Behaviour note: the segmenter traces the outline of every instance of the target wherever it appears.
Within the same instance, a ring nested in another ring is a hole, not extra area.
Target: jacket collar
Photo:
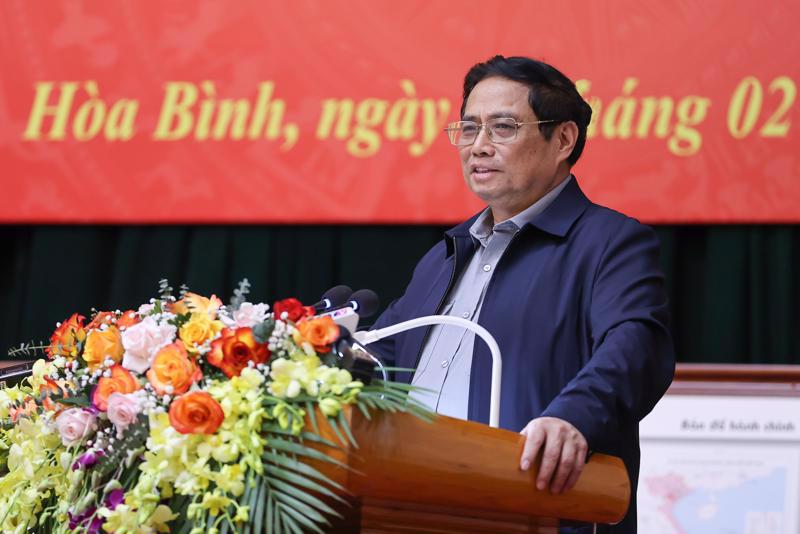
[[[590,202],[578,185],[577,180],[573,175],[573,178],[544,212],[540,213],[524,225],[523,229],[530,226],[558,237],[564,237],[577,219],[581,216]],[[452,239],[463,237],[470,237],[469,229],[478,218],[481,212],[479,212],[466,221],[445,232],[446,236]]]

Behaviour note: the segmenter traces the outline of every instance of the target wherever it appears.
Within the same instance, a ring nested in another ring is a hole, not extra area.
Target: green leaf
[[[254,480],[254,484],[252,487],[249,500],[248,500],[247,504],[252,512],[259,503],[261,499],[262,495],[262,487],[265,483],[265,478],[261,476]],[[254,531],[254,534],[256,534],[260,531]]]
[[[276,533],[280,530],[275,527],[276,520],[274,510],[274,500],[271,493],[268,490],[267,497],[266,517],[265,517],[268,529],[268,532]]]
[[[276,503],[277,509],[279,512],[280,521],[283,529],[292,533],[293,534],[302,534],[302,532],[297,525],[295,520],[290,517],[288,513],[284,513],[284,507],[280,503]]]
[[[255,533],[263,533],[263,523],[265,515],[264,506],[265,497],[268,492],[264,479],[260,478],[258,481],[257,490],[258,495],[255,508],[250,508],[250,519],[247,524],[253,524],[253,529]]]
[[[306,411],[309,415],[310,420],[312,425],[313,431],[318,436],[320,433],[317,423],[316,417],[315,410],[313,403],[309,401],[310,402],[306,402]]]
[[[245,488],[245,490],[239,501],[240,505],[250,506],[254,499],[254,496],[257,492],[257,481],[253,478],[248,478]],[[250,534],[252,531],[252,522],[248,521],[244,526],[240,534]],[[255,504],[258,505],[257,499],[255,499]]]
[[[268,453],[264,455],[264,459],[273,464],[282,466],[295,471],[310,478],[313,478],[342,491],[346,491],[346,488],[328,477],[315,468],[306,464],[276,453]]]
[[[364,416],[368,421],[371,421],[371,416],[368,409],[364,403],[360,401],[356,403],[356,405]]]
[[[272,476],[288,481],[297,486],[300,486],[329,497],[342,503],[347,505],[347,501],[320,483],[316,482],[309,477],[303,476],[288,469],[282,469],[276,468],[271,471]]]
[[[316,497],[290,484],[278,479],[271,480],[271,484],[275,489],[280,490],[288,495],[306,503],[317,511],[340,517],[342,516],[323,501]],[[326,518],[322,517],[325,524],[329,524],[329,522]]]
[[[60,397],[53,395],[50,399],[56,402],[70,406],[85,407],[91,406],[91,403],[87,396],[65,397]]]
[[[344,411],[340,411],[338,418],[340,426],[342,427],[348,438],[353,447],[357,449],[358,445],[353,435],[349,424],[345,416]]]
[[[262,431],[283,436],[300,438],[302,440],[310,441],[323,444],[333,448],[341,448],[336,443],[311,432],[305,431],[296,436],[289,430],[285,430],[276,425],[262,425]],[[270,437],[267,437],[267,442],[269,442]]]
[[[178,529],[174,534],[189,534],[192,528],[192,525],[186,517],[184,512],[178,520],[177,527],[173,526],[173,527]]]
[[[275,438],[268,441],[267,445],[273,449],[296,454],[300,456],[304,456],[334,464],[344,468],[348,467],[347,465],[319,451],[295,442],[279,438]]]
[[[318,511],[308,504],[284,492],[273,488],[273,494],[277,502],[292,510],[297,512],[317,524],[323,524],[328,522],[326,518]]]
[[[343,446],[347,446],[347,441],[339,429],[335,419],[328,417],[327,419],[330,426],[333,431]]]
[[[300,523],[309,529],[320,534],[325,534],[323,530],[320,528],[319,523],[325,521],[323,517],[303,503],[293,498],[278,492],[274,492],[275,497],[279,502],[279,509],[284,512],[283,517],[290,516],[291,518],[287,525],[294,533],[303,534],[297,523]],[[313,518],[319,516],[320,520],[316,522]]]
[[[274,329],[275,323],[274,318],[270,318],[263,322],[253,326],[252,331],[255,341],[259,343],[267,343]]]

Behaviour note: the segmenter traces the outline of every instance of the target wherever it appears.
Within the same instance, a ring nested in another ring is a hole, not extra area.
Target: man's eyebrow
[[[520,121],[518,114],[510,111],[498,111],[488,115],[488,119],[503,118],[511,118]],[[474,115],[465,115],[460,119],[463,121],[467,121],[480,122],[479,118]]]

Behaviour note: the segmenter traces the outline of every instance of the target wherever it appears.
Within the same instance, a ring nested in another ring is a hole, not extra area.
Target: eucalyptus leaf
[[[275,323],[274,318],[269,318],[262,323],[257,324],[252,327],[253,335],[257,343],[267,343],[274,329]]]

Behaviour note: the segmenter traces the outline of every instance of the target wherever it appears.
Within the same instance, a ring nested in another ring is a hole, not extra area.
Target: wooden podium
[[[347,415],[358,447],[346,447],[331,455],[351,468],[347,469],[314,462],[315,466],[350,491],[351,508],[339,508],[345,519],[335,524],[331,532],[398,533],[456,533],[479,532],[504,533],[556,533],[559,524],[592,523],[616,523],[625,516],[630,498],[630,484],[623,462],[618,458],[600,454],[591,456],[576,486],[568,492],[557,496],[535,488],[535,469],[524,472],[518,468],[524,437],[516,433],[442,416],[429,423],[407,414],[375,413],[369,422],[358,410],[350,409]],[[320,416],[320,431],[332,442],[336,437]]]

